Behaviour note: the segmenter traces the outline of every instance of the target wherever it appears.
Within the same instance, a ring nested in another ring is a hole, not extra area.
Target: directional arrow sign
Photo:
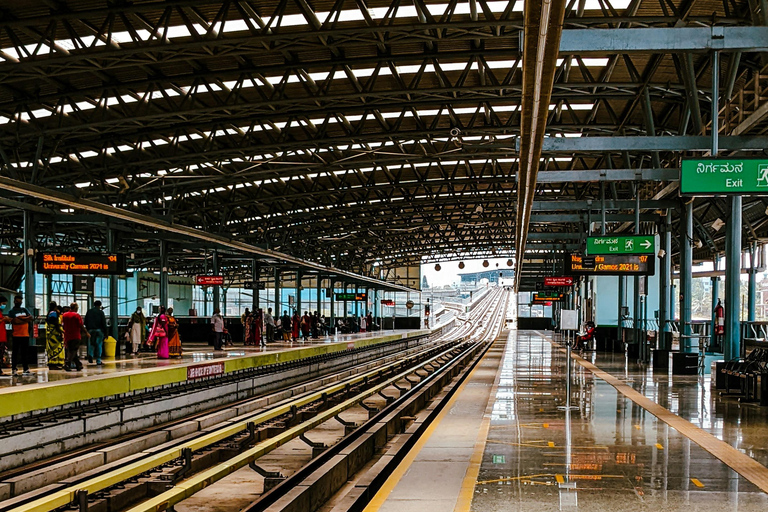
[[[625,236],[587,237],[587,254],[591,256],[596,255],[621,254],[655,254],[655,239],[653,235],[629,235]]]

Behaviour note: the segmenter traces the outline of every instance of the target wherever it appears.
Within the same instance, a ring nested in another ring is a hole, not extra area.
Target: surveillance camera
[[[666,256],[666,251],[664,249],[660,249],[658,252],[658,257],[660,258],[664,258],[665,254]]]

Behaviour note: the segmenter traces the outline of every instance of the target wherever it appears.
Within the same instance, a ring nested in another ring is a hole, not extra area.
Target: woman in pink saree
[[[166,310],[164,306],[160,306],[159,312],[154,321],[148,340],[155,343],[157,352],[157,357],[161,359],[169,359],[168,320],[165,314]]]

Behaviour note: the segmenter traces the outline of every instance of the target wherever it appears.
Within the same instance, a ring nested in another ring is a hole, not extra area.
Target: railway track
[[[412,350],[409,354],[392,357],[390,361],[354,375],[348,375],[330,384],[271,403],[263,397],[259,399],[264,406],[194,434],[115,461],[102,467],[73,476],[0,504],[0,512],[49,511],[70,507],[74,504],[82,510],[95,510],[111,512],[167,509],[245,465],[252,465],[258,458],[293,439],[300,438],[324,422],[339,421],[349,428],[352,437],[356,429],[339,416],[350,408],[365,407],[372,417],[379,413],[366,401],[375,396],[386,397],[387,402],[398,403],[427,385],[422,382],[438,382],[442,388],[445,378],[437,375],[455,375],[455,368],[464,366],[455,362],[474,355],[498,327],[497,316],[503,291],[486,294],[475,308],[476,313],[451,332],[434,340],[420,351]]]

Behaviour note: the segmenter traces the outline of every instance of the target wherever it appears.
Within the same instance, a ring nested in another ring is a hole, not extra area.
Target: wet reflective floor
[[[539,333],[528,331],[511,332],[505,348],[492,401],[490,426],[471,506],[474,511],[584,510],[595,511],[651,510],[672,511],[695,510],[764,510],[768,505],[768,496],[698,445],[627,398],[612,386],[579,365],[573,365],[570,393],[572,410],[568,410],[565,354]],[[597,365],[675,413],[741,449],[762,439],[767,432],[763,409],[744,405],[736,416],[721,398],[710,395],[708,379],[694,377],[676,378],[656,377],[611,355],[598,355],[593,357]],[[765,444],[758,447],[761,456]]]
[[[31,374],[27,376],[19,374],[12,376],[8,367],[3,369],[4,375],[0,375],[0,388],[69,380],[129,371],[185,365],[224,359],[255,355],[260,353],[282,351],[317,345],[348,342],[360,339],[373,338],[396,334],[405,335],[414,331],[403,330],[383,331],[320,337],[306,341],[269,343],[265,347],[255,346],[245,346],[241,343],[226,347],[221,351],[214,351],[212,346],[202,343],[193,343],[183,344],[183,353],[181,358],[158,359],[154,351],[110,359],[105,358],[102,365],[91,364],[87,362],[85,345],[80,347],[80,358],[83,363],[83,370],[79,372],[67,372],[63,370],[51,370],[47,367],[44,353],[39,354],[37,367],[30,367]]]

